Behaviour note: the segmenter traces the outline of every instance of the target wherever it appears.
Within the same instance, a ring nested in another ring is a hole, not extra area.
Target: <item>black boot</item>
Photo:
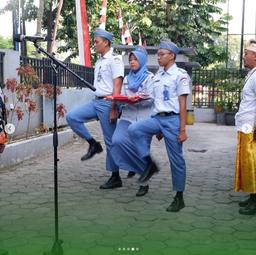
[[[170,205],[166,210],[166,211],[171,212],[177,212],[181,210],[181,209],[185,207],[185,205],[183,197],[183,192],[177,192],[176,196],[175,196],[173,201]]]
[[[100,143],[95,141],[94,138],[92,142],[90,141],[88,141],[90,145],[89,144],[89,148],[87,154],[86,154],[83,156],[81,158],[82,161],[87,160],[91,158],[97,153],[101,153],[103,150],[103,149]]]
[[[239,209],[239,214],[246,215],[255,215],[256,213],[256,194],[250,194],[250,198],[247,200],[248,202],[246,206],[244,207]]]
[[[246,207],[249,203],[251,201],[251,197],[249,197],[249,198],[243,201],[241,201],[238,203],[240,207]]]
[[[150,156],[149,156],[145,159],[147,160],[147,164],[143,172],[143,173],[138,180],[138,182],[142,183],[146,182],[155,174],[159,172],[159,170],[157,166],[154,161],[153,162]]]
[[[127,178],[132,178],[136,173],[132,171],[129,171],[127,175]]]
[[[148,193],[149,187],[149,185],[145,185],[147,186],[140,186],[138,192],[137,190],[136,196],[143,196]]]
[[[101,185],[100,188],[101,189],[112,189],[120,187],[122,187],[122,181],[119,175],[119,172],[114,172],[107,182]]]

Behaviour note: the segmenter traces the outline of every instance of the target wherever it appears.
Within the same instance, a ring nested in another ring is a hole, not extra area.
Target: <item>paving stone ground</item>
[[[123,254],[154,255],[234,255],[247,255],[256,254],[256,216],[243,216],[238,214],[238,201],[247,197],[245,193],[233,193],[233,185],[236,138],[235,127],[217,126],[213,124],[196,124],[188,127],[189,140],[183,145],[187,164],[187,182],[185,196],[186,207],[178,213],[165,212],[174,195],[171,189],[171,182],[170,171],[163,141],[159,142],[154,139],[152,145],[152,154],[161,169],[160,173],[152,178],[149,193],[143,197],[135,197],[138,187],[137,176],[131,179],[126,178],[127,172],[122,171],[123,188],[111,190],[100,190],[99,186],[108,179],[109,175],[105,170],[105,152],[97,155],[92,159],[86,162],[80,161],[80,157],[87,151],[87,144],[77,139],[72,143],[59,149],[59,222],[60,226],[59,233],[60,237],[64,242],[62,246],[66,255],[102,254],[107,255]],[[8,251],[10,255],[37,255],[50,250],[54,240],[53,171],[53,154],[50,152],[11,168],[0,170],[0,248]],[[103,141],[98,122],[93,122],[88,125],[91,131],[97,139]]]

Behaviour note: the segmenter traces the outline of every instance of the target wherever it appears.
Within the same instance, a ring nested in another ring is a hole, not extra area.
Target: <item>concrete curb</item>
[[[53,137],[52,133],[48,134],[42,136],[29,139],[30,140],[21,141],[7,145],[4,151],[0,156],[0,168],[9,167],[13,165],[17,164],[23,161],[37,156],[49,151],[49,150],[53,151]],[[66,144],[70,142],[74,139],[73,136],[74,132],[70,129],[64,131],[58,132],[58,147]]]

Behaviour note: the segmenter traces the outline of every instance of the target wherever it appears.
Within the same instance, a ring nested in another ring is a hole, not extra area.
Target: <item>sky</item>
[[[233,20],[229,23],[229,34],[240,34],[241,32],[242,8],[242,4],[243,0],[229,0],[229,13],[233,16]],[[245,0],[245,21],[244,34],[253,34],[245,37],[255,38],[256,28],[256,3],[255,5],[256,0]],[[11,13],[5,13],[4,15],[0,15],[0,35],[6,37],[12,37],[12,22]],[[31,23],[27,23],[27,35],[34,35],[36,32],[36,22]],[[0,0],[0,8],[3,8],[6,4],[8,0]],[[227,13],[227,4],[221,4],[220,7]],[[35,0],[35,3],[38,3],[38,0]]]

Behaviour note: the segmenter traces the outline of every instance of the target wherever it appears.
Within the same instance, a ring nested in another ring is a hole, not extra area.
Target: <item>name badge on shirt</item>
[[[163,100],[166,101],[170,100],[168,87],[165,85],[164,84],[163,96]]]
[[[97,77],[97,81],[100,82],[102,78],[101,71],[101,67],[100,65],[99,70]]]

